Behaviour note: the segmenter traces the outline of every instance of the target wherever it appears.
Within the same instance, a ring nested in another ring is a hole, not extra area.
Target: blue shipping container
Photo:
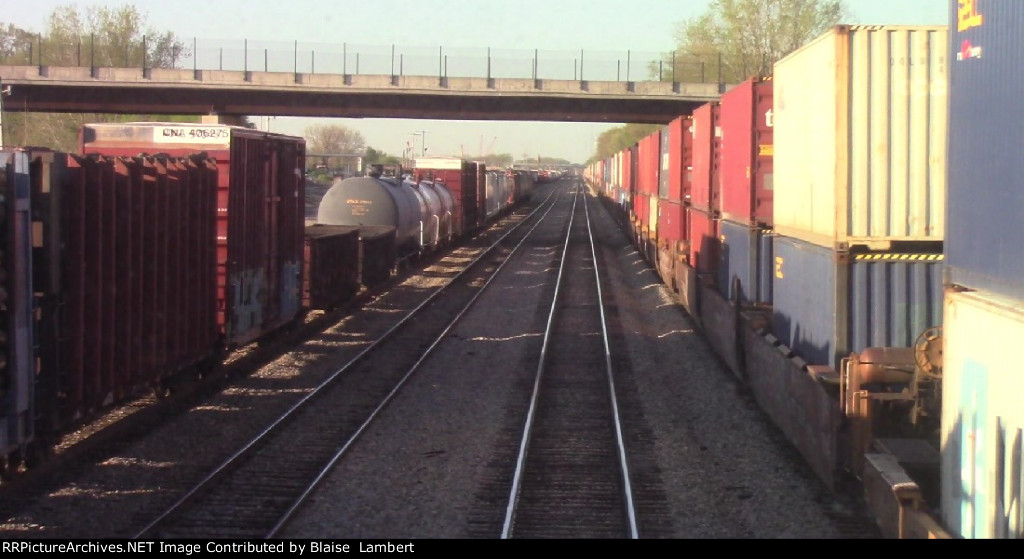
[[[800,240],[776,235],[774,239],[773,316],[773,334],[809,363],[838,367],[840,359],[869,347],[912,347],[920,333],[942,324],[942,254],[873,253],[857,254],[836,251]]]
[[[31,166],[28,153],[21,151],[0,151],[0,239],[0,263],[3,271],[0,286],[4,292],[3,312],[0,316],[0,331],[5,341],[2,348],[5,364],[0,375],[1,386],[0,399],[0,458],[5,458],[17,449],[21,449],[35,438],[35,392],[37,379],[35,370],[32,265]]]
[[[719,221],[719,232],[720,246],[719,251],[718,290],[721,295],[731,301],[737,301],[745,305],[762,305],[771,303],[770,284],[771,272],[771,245],[765,243],[765,237],[771,233],[761,227],[724,220]]]
[[[1024,143],[1024,104],[1021,99],[1024,83],[1021,61],[1024,57],[1024,4],[1017,0],[988,0],[984,2],[950,2],[950,63],[947,230],[946,253],[946,283],[987,290],[1024,300],[1024,182],[1024,161],[1019,152]]]

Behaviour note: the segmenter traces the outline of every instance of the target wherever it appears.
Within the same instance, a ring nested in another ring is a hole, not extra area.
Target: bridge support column
[[[238,126],[246,126],[245,117],[236,115],[228,115],[213,114],[209,115],[203,115],[201,122],[203,124],[218,124]]]

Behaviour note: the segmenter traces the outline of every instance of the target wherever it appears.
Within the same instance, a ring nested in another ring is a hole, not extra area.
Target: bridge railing
[[[161,41],[143,39],[125,44],[104,43],[95,37],[59,42],[38,35],[31,41],[26,41],[0,53],[0,65],[168,68],[211,70],[281,72],[314,74],[387,75],[606,81],[663,81],[697,83],[721,83],[721,56],[716,53],[699,54],[676,51],[658,52],[515,49],[312,43],[248,40],[201,39]]]

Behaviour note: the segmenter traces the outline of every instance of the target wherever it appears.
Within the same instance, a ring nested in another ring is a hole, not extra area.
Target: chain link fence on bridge
[[[605,51],[434,47],[393,45],[337,44],[242,40],[160,38],[122,43],[103,42],[95,37],[86,37],[73,42],[58,42],[39,35],[28,41],[8,46],[0,52],[0,64],[9,65],[168,68],[203,70],[246,71],[323,74],[462,77],[473,78],[509,78],[596,81],[663,81],[693,83],[722,83],[722,62],[719,53]]]

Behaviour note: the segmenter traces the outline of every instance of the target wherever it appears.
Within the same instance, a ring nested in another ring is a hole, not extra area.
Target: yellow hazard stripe
[[[863,254],[855,255],[855,260],[870,261],[940,261],[944,260],[944,254],[895,254],[889,253],[887,254]]]

